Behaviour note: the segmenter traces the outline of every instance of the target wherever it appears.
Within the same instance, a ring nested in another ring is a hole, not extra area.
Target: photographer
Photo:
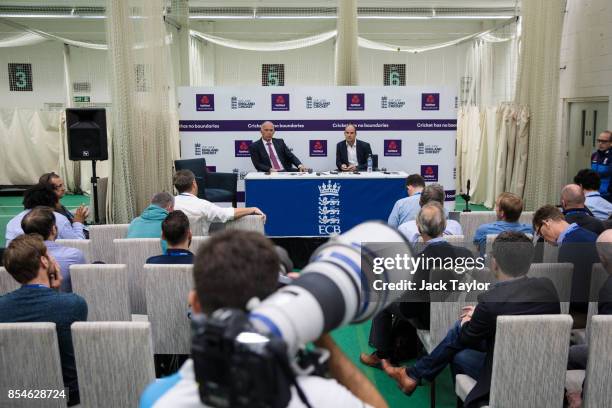
[[[262,235],[254,232],[242,231],[227,231],[212,236],[197,253],[193,271],[195,287],[189,294],[189,302],[194,312],[209,315],[219,308],[235,308],[246,310],[247,303],[253,298],[264,299],[273,292],[277,286],[278,272],[280,268],[278,256],[272,243]],[[387,406],[383,398],[370,382],[345,356],[329,335],[323,335],[315,344],[330,351],[329,370],[332,380],[314,376],[306,376],[298,377],[297,381],[312,407],[361,407],[365,406],[383,407]],[[193,360],[190,359],[172,376],[158,380],[147,388],[141,397],[140,407],[189,407],[204,406],[200,401],[198,386],[195,377]],[[300,407],[304,406],[293,386],[288,407]]]

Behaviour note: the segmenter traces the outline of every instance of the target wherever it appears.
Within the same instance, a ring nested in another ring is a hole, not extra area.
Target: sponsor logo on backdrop
[[[216,155],[219,151],[218,147],[212,146],[202,146],[200,142],[196,142],[194,146],[194,155],[196,156],[211,155]]]
[[[327,157],[327,140],[311,140],[309,141],[310,153],[310,157]]]
[[[199,111],[214,111],[214,94],[196,94],[196,110]]]
[[[438,93],[423,93],[422,96],[421,102],[422,102],[421,106],[421,110],[439,110],[439,106],[440,94]]]
[[[381,99],[381,108],[384,109],[398,109],[404,107],[406,103],[405,100],[397,98],[390,98],[387,96],[382,96]]]
[[[440,146],[436,145],[431,145],[427,144],[427,145],[423,142],[419,142],[418,145],[418,153],[419,155],[432,154],[438,154],[440,153],[442,149]]]
[[[318,186],[319,191],[318,202],[318,230],[320,235],[329,235],[333,233],[341,234],[340,221],[340,197],[339,193],[342,186],[338,183],[332,183],[329,179],[327,184],[324,182]]]
[[[272,111],[289,111],[290,109],[289,98],[289,94],[271,94],[271,101]]]
[[[346,95],[347,97],[347,110],[351,111],[352,110],[364,110],[365,108],[365,94],[361,93],[350,93]]]
[[[210,172],[216,172],[216,166],[206,166],[207,171]]]
[[[399,139],[393,139],[391,140],[384,140],[384,156],[401,156],[401,151],[402,141]]]
[[[255,102],[250,99],[246,98],[240,98],[232,95],[231,100],[231,109],[251,109],[255,106]]]
[[[253,141],[249,140],[235,140],[235,157],[250,157],[250,155],[249,148]]]
[[[316,98],[311,96],[307,96],[305,102],[306,100],[306,109],[324,109],[328,108],[331,104],[332,103],[328,100],[323,98]]]
[[[456,195],[456,190],[445,190],[445,201],[455,201]]]
[[[425,182],[437,182],[438,180],[438,165],[421,165],[421,175],[423,178]]]

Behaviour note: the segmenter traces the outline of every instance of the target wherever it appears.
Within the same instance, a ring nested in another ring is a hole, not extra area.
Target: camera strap
[[[296,388],[297,393],[300,399],[307,408],[313,408],[309,402],[303,390],[297,381],[296,375],[290,365],[287,357],[285,353],[279,354],[278,352],[274,352],[275,355],[280,366],[284,373],[290,381],[292,385]]]

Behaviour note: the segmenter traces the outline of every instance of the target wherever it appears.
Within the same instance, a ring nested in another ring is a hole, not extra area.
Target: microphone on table
[[[471,210],[469,208],[469,202],[471,198],[469,192],[470,194],[470,179],[468,179],[466,184],[466,190],[467,190],[465,194],[461,194],[460,196],[465,200],[466,205],[463,211],[464,212],[471,212]]]

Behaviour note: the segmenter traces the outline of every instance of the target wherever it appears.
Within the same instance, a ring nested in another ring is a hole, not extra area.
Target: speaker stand
[[[98,189],[97,191],[98,183],[98,178],[96,175],[96,161],[92,159],[92,175],[91,179],[93,195],[94,209],[94,220],[95,224],[99,224],[100,220],[99,219],[98,194]]]

